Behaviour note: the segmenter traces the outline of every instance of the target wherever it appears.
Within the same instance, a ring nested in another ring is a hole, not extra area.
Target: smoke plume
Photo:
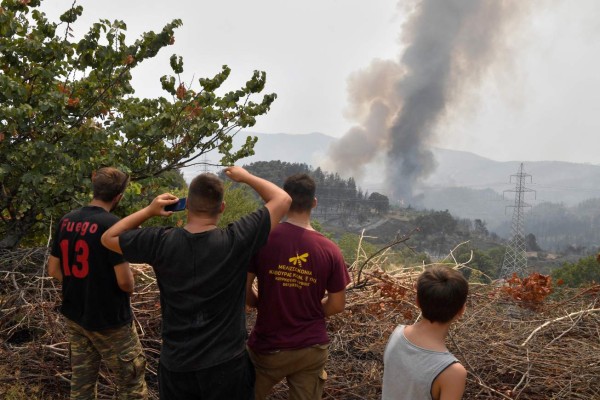
[[[411,200],[416,183],[430,174],[435,169],[435,160],[430,149],[435,140],[434,133],[439,124],[468,88],[478,84],[504,49],[503,42],[518,10],[518,3],[498,0],[420,0],[414,2],[410,15],[402,28],[401,40],[405,50],[398,61],[374,60],[369,67],[352,75],[349,79],[349,116],[358,122],[331,149],[329,155],[337,171],[343,171],[360,178],[365,165],[381,157],[385,156],[385,182],[388,196],[396,200]]]

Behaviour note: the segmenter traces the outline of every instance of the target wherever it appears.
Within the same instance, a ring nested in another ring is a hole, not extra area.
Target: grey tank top
[[[449,352],[442,352],[429,350],[419,347],[408,341],[404,335],[404,325],[400,325],[392,332],[384,353],[384,371],[382,393],[382,400],[413,400],[432,399],[431,392],[432,384],[436,377],[449,366],[459,361]]]

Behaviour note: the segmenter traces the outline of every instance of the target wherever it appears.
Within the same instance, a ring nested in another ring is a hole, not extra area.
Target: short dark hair
[[[313,202],[315,197],[316,187],[315,181],[308,175],[304,173],[300,173],[289,176],[285,181],[282,189],[288,193],[292,199],[292,202],[289,211],[302,212],[310,211],[313,206]]]
[[[124,192],[129,181],[129,175],[113,167],[103,167],[93,173],[92,178],[93,198],[106,202],[110,202],[116,197]]]
[[[468,293],[468,283],[462,274],[456,270],[446,266],[432,266],[427,269],[418,277],[417,284],[417,298],[423,317],[431,322],[445,323],[450,321],[460,312],[466,301]]]
[[[217,215],[220,211],[220,207],[222,203],[224,194],[224,189],[223,182],[215,175],[211,173],[204,173],[195,177],[190,184],[188,191],[187,205],[188,211],[195,213],[206,213],[212,216]]]

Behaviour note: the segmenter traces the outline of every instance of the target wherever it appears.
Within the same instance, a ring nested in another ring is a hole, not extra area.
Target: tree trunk
[[[23,236],[23,235],[15,231],[13,231],[5,235],[5,237],[0,240],[0,250],[10,250],[16,248],[17,246],[20,242]]]
[[[12,221],[1,229],[5,232],[4,236],[0,240],[0,249],[5,250],[10,250],[14,249],[19,245],[21,241],[31,229],[36,221],[29,211],[19,219]]]

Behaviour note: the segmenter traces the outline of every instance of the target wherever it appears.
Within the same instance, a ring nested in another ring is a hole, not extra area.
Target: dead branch
[[[596,312],[600,311],[600,308],[596,308],[592,309],[587,309],[576,312],[571,313],[565,316],[557,318],[547,321],[532,331],[525,341],[520,346],[525,346],[534,335],[539,331],[545,327],[551,324],[568,318],[572,318],[573,316],[590,313]]]
[[[522,303],[503,294],[498,285],[471,285],[466,315],[452,327],[448,348],[469,371],[464,399],[585,399],[600,398],[600,388],[597,383],[600,372],[600,320],[597,307],[598,290],[561,288],[560,302],[548,299],[536,310],[524,308]],[[26,382],[22,387],[33,399],[35,387],[52,398],[68,398],[70,370],[63,318],[58,311],[61,300],[61,285],[44,274],[46,248],[20,250],[0,253],[0,391],[0,398],[10,385]],[[380,398],[383,372],[383,354],[389,336],[397,324],[412,324],[420,316],[415,301],[414,283],[418,275],[430,265],[406,266],[389,271],[386,262],[386,250],[380,251],[367,262],[367,256],[362,249],[358,249],[359,261],[363,266],[361,286],[347,292],[346,311],[328,319],[328,330],[331,341],[324,400],[352,400]],[[160,333],[161,314],[158,288],[151,266],[134,264],[136,291],[131,299],[136,325],[147,359],[146,377],[151,399],[158,399],[156,375],[161,344]],[[112,398],[115,387],[104,369],[98,390],[98,398]],[[288,398],[284,381],[274,389],[270,399],[276,400]],[[471,268],[467,263],[460,263],[450,254],[442,263],[458,269]],[[247,329],[252,329],[255,313],[249,310]]]

